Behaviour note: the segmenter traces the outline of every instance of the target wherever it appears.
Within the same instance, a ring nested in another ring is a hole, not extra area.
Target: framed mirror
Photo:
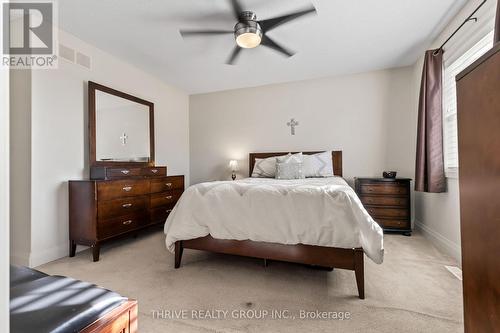
[[[154,104],[123,92],[89,81],[88,85],[89,111],[90,166],[154,166]]]

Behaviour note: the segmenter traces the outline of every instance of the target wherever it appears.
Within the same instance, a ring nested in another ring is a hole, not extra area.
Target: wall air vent
[[[91,69],[91,58],[87,55],[67,46],[63,45],[64,44],[59,44],[59,57],[72,63],[75,64],[79,65],[88,69]]]
[[[77,51],[76,58],[76,63],[88,69],[91,69],[91,61],[90,57],[82,53],[78,52]]]
[[[75,50],[72,49],[62,44],[59,44],[59,57],[64,59],[70,62],[74,63],[75,61]]]

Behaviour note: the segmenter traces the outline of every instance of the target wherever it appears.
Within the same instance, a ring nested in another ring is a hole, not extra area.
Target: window
[[[458,169],[458,148],[457,125],[457,107],[456,86],[455,77],[463,70],[475,61],[491,48],[493,44],[493,31],[488,34],[456,60],[444,69],[443,82],[443,113],[444,159],[445,169],[447,177],[456,177]]]

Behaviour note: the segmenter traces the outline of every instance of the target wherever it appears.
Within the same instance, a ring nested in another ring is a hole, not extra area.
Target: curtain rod
[[[477,22],[479,20],[475,17],[473,17],[477,12],[487,1],[488,0],[483,0],[482,2],[464,21],[445,41],[437,50],[432,53],[435,57],[443,48],[455,35],[465,24],[471,21]]]

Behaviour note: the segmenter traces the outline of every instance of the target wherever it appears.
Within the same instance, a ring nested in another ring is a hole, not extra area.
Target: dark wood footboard
[[[274,243],[258,242],[247,240],[242,241],[232,240],[225,240],[215,239],[209,235],[205,237],[175,242],[175,268],[179,268],[181,263],[182,255],[184,248],[227,254],[282,261],[327,267],[333,267],[342,269],[353,270],[355,274],[359,297],[364,300],[364,253],[362,248],[345,249],[341,248],[327,247],[298,244],[299,245],[286,245]]]

